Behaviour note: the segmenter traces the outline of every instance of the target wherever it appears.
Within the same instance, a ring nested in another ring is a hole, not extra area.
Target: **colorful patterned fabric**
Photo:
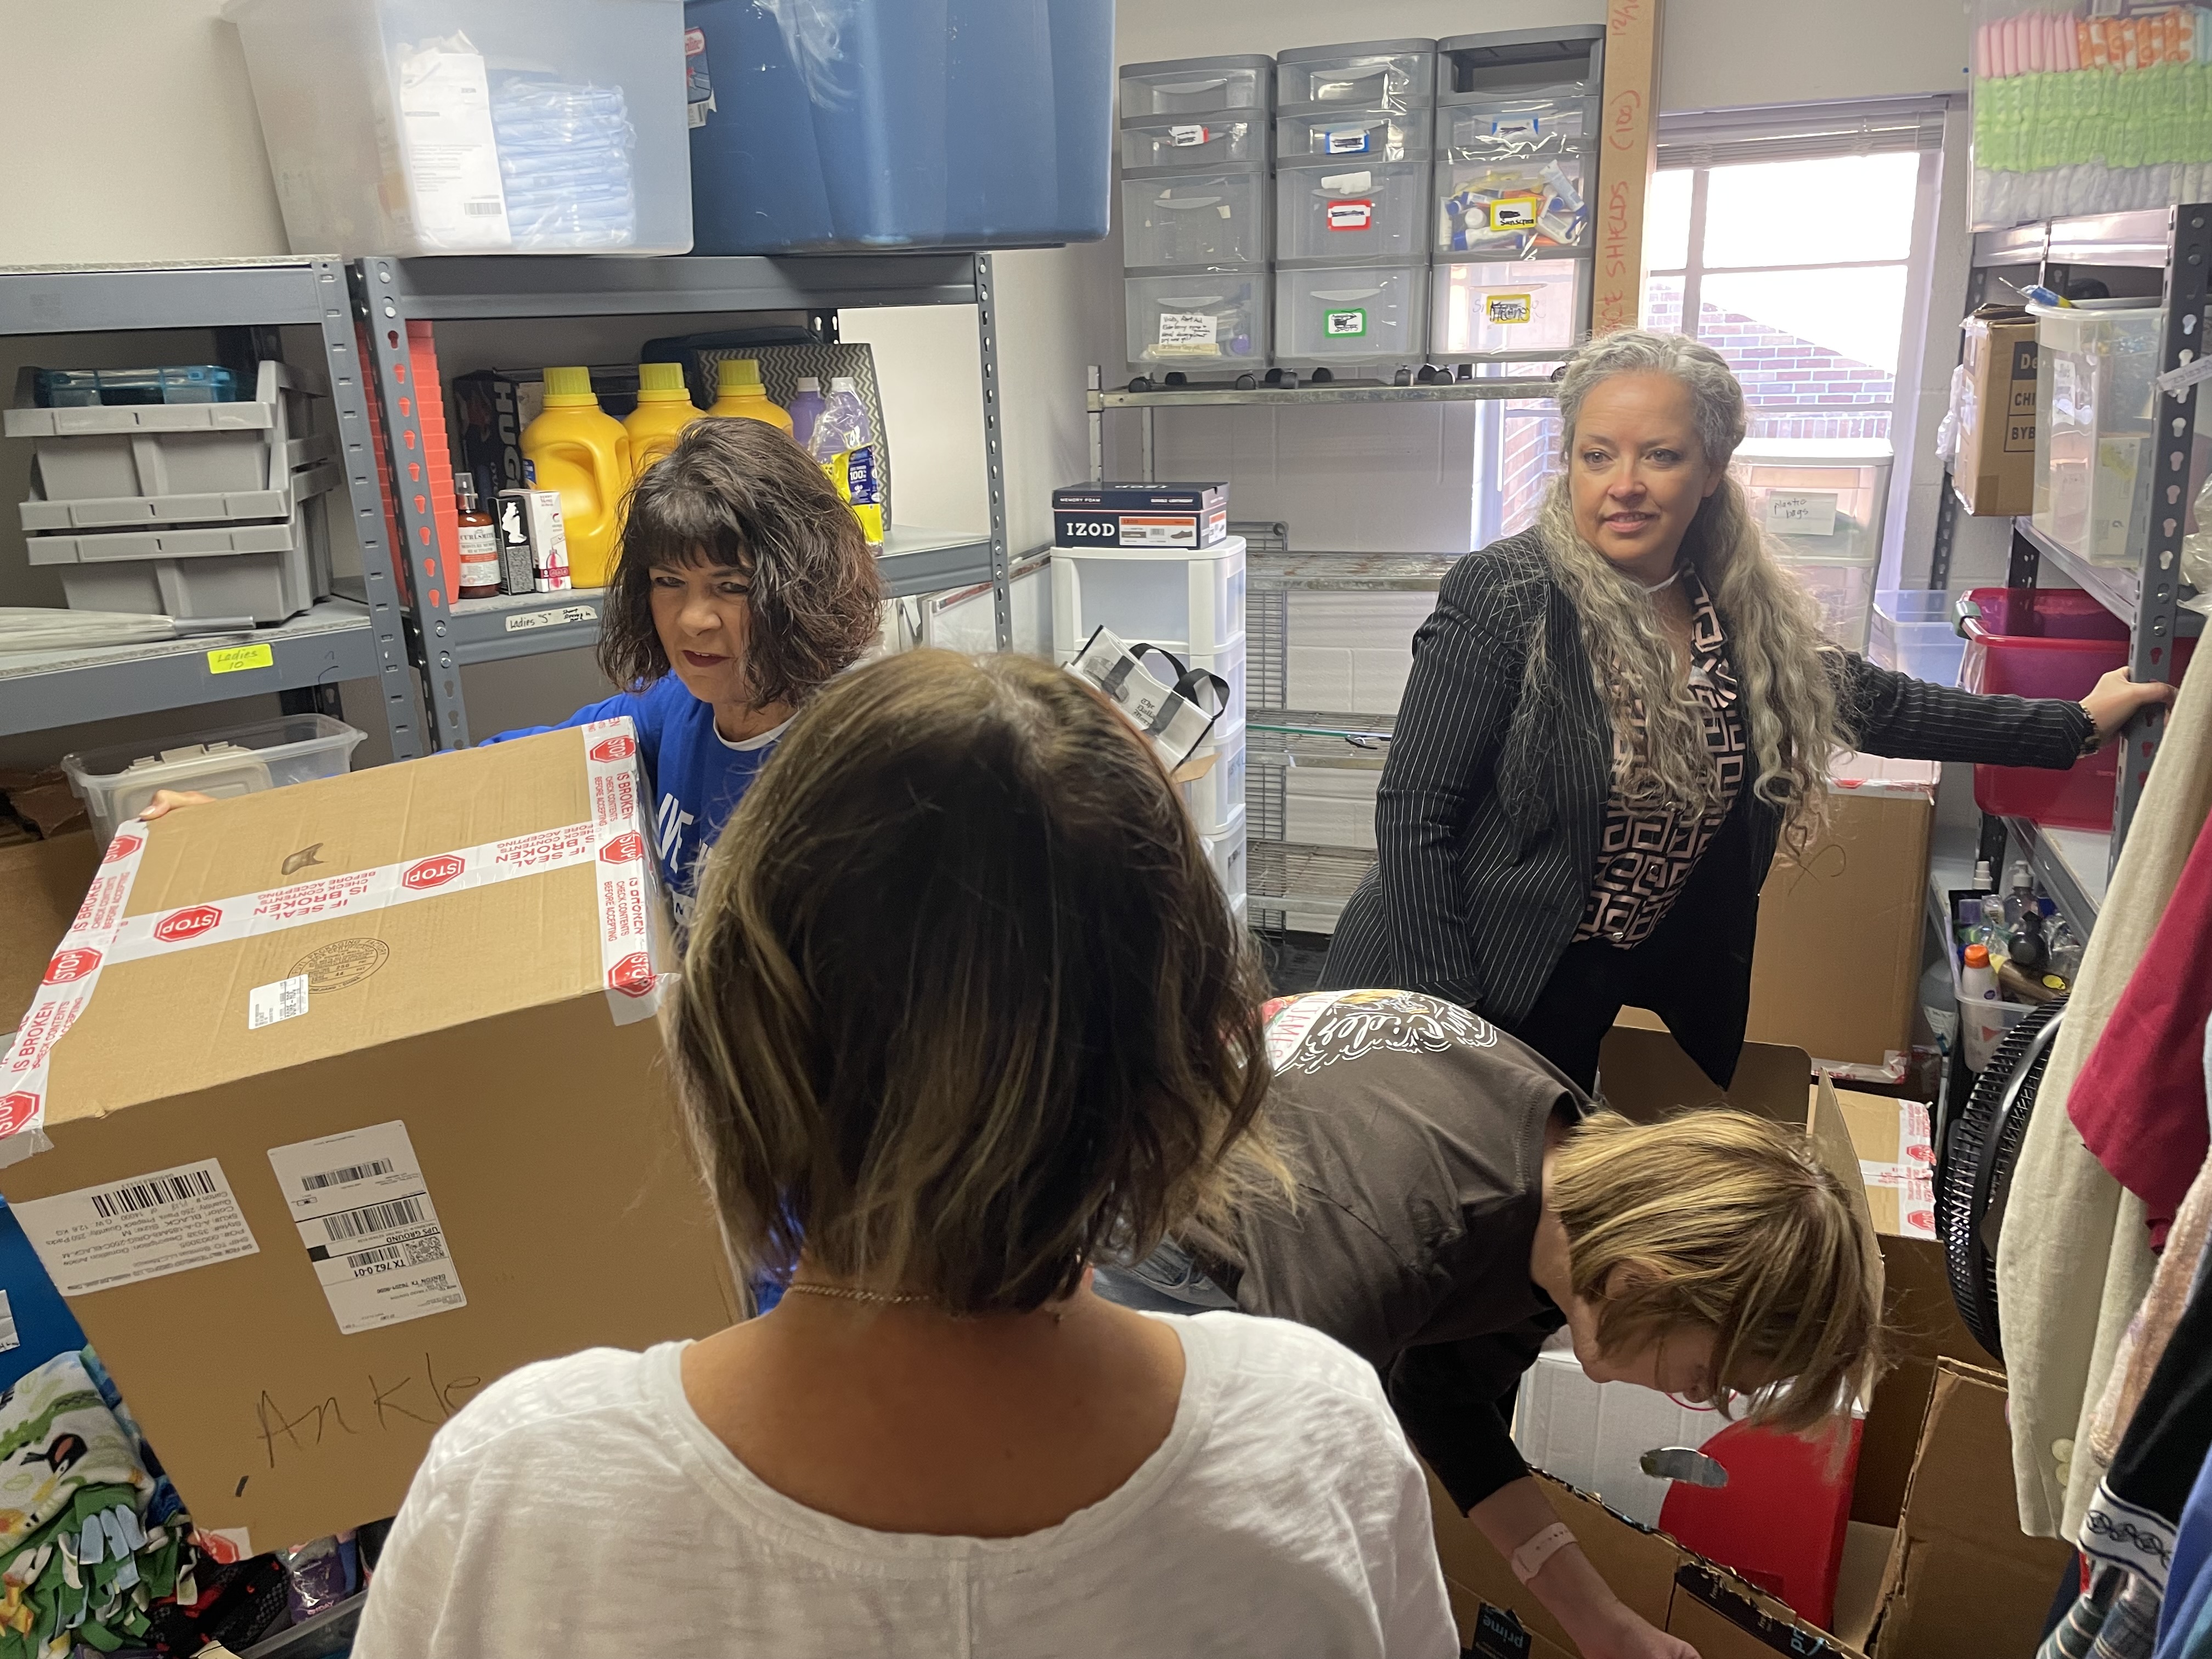
[[[1726,654],[1726,639],[1718,612],[1693,568],[1684,566],[1680,577],[1692,613],[1688,694],[1701,709],[1707,747],[1719,771],[1720,793],[1711,810],[1694,818],[1667,802],[1631,801],[1622,792],[1642,744],[1646,720],[1641,702],[1632,705],[1629,732],[1615,732],[1613,785],[1601,837],[1600,857],[1576,939],[1601,939],[1623,949],[1644,942],[1662,921],[1701,856],[1717,834],[1743,782],[1747,745],[1736,681]]]

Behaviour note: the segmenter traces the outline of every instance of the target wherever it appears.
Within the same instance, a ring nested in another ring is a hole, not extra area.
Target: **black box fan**
[[[1951,1290],[1961,1316],[1973,1335],[1990,1354],[2002,1358],[1996,1278],[1997,1251],[2013,1173],[2066,1003],[2063,998],[2037,1007],[2007,1032],[1943,1139],[1934,1193],[1935,1225],[1944,1248]]]

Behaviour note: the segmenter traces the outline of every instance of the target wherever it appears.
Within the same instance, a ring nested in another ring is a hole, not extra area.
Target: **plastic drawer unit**
[[[1243,808],[1238,807],[1229,825],[1217,833],[1200,835],[1200,843],[1209,864],[1231,906],[1247,894],[1247,828]]]
[[[1277,273],[1277,355],[1285,361],[1321,363],[1416,361],[1422,356],[1425,268],[1417,264],[1387,265],[1285,269]]]
[[[1193,269],[1127,276],[1125,280],[1128,362],[1188,370],[1240,369],[1265,363],[1267,356],[1272,289],[1266,268],[1257,264],[1242,270]]]
[[[1265,263],[1272,252],[1267,179],[1264,167],[1220,172],[1152,173],[1126,176],[1122,184],[1124,263],[1127,270],[1209,265],[1235,266]]]
[[[2139,301],[2087,301],[2063,308],[2029,304],[2037,330],[2038,401],[2033,516],[2035,527],[2085,560],[2134,566],[2142,561],[2150,510],[2154,385],[2165,312]]]
[[[1446,257],[1473,255],[1517,260],[1589,248],[1591,216],[1586,202],[1589,169],[1582,100],[1560,99],[1486,100],[1440,111],[1449,137],[1437,168],[1437,252]]]
[[[1431,351],[1443,356],[1540,357],[1563,354],[1573,344],[1580,328],[1586,287],[1583,262],[1577,260],[1492,261],[1477,259],[1437,264],[1432,271]]]
[[[1966,641],[1960,683],[1968,691],[2079,701],[2106,672],[2126,665],[2129,648],[2128,624],[2111,614],[2094,596],[2075,590],[1978,588],[1965,594],[1958,605]],[[1974,769],[1974,800],[1984,812],[2025,817],[2045,825],[2094,831],[2110,830],[2115,805],[2120,745],[2109,744],[2066,770],[1977,765]],[[2193,655],[2196,639],[2176,641],[2172,678],[2178,684]]]
[[[1209,732],[1207,738],[1193,755],[1193,760],[1212,759],[1213,764],[1199,777],[1179,787],[1195,827],[1203,835],[1217,835],[1230,830],[1244,810],[1247,773],[1247,746],[1243,724],[1231,724],[1224,715]]]
[[[338,720],[318,714],[303,714],[160,741],[166,746],[155,750],[142,741],[68,755],[60,763],[73,790],[87,806],[92,830],[104,844],[162,789],[196,791],[222,799],[297,782],[343,775],[349,770],[349,756],[367,734]]]
[[[1425,159],[1431,152],[1432,120],[1430,110],[1344,111],[1280,117],[1276,125],[1276,157],[1280,165],[1352,160],[1368,162],[1394,162]]]
[[[1891,445],[1881,439],[1751,439],[1740,447],[1731,463],[1753,521],[1770,535],[1779,560],[1820,601],[1829,638],[1849,649],[1863,651],[1867,642],[1892,459]]]
[[[1434,101],[1437,41],[1426,39],[1401,39],[1298,48],[1277,54],[1278,113],[1327,112],[1330,108],[1408,111],[1429,108]]]
[[[1279,165],[1276,178],[1277,257],[1283,264],[1322,260],[1332,263],[1399,261],[1421,258],[1425,252],[1423,216],[1428,191],[1429,163],[1425,160],[1385,162],[1356,159],[1310,165]]]
[[[1242,649],[1245,629],[1246,544],[1242,537],[1231,536],[1206,549],[1052,549],[1055,647],[1071,654],[1101,625],[1128,643],[1146,642],[1186,658]]]
[[[1123,123],[1121,133],[1121,159],[1125,174],[1173,170],[1265,168],[1269,158],[1267,117],[1261,113],[1240,113],[1189,118],[1172,118]]]
[[[1125,124],[1154,118],[1247,112],[1263,118],[1275,103],[1276,60],[1265,55],[1245,54],[1174,59],[1124,65],[1119,70],[1121,116]]]
[[[231,0],[224,14],[237,26],[290,245],[294,252],[403,254],[522,252],[684,253],[692,244],[692,197],[686,135],[684,9],[681,0],[535,0],[526,7],[499,0]]]

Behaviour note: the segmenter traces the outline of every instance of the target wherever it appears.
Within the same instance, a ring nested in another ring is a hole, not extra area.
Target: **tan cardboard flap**
[[[83,898],[98,862],[99,850],[88,832],[82,832],[0,848],[0,1035],[14,1030],[33,997],[49,962]]]
[[[1607,1103],[1633,1119],[1645,1122],[1679,1108],[1723,1104],[1792,1124],[1803,1124],[1811,1062],[1803,1048],[1747,1042],[1730,1085],[1724,1091],[1713,1083],[1663,1029],[1647,1029],[1623,1022],[1608,1031],[1601,1044],[1599,1088]]]

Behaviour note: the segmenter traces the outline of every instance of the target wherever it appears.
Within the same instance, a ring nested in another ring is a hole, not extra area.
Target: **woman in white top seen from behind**
[[[489,1387],[439,1432],[396,1522],[360,1628],[358,1659],[503,1659],[653,1654],[659,1659],[1247,1656],[1443,1658],[1456,1653],[1420,1475],[1370,1367],[1313,1330],[1231,1312],[1164,1319],[1113,1307],[1091,1292],[1088,1267],[1284,1178],[1261,1112],[1268,1079],[1252,963],[1172,787],[1131,726],[1073,677],[1032,659],[913,652],[848,673],[808,705],[708,859],[667,1037],[697,1152],[741,1272],[789,1269],[790,1290],[775,1310],[700,1341],[634,1353],[602,1349],[526,1368]]]

